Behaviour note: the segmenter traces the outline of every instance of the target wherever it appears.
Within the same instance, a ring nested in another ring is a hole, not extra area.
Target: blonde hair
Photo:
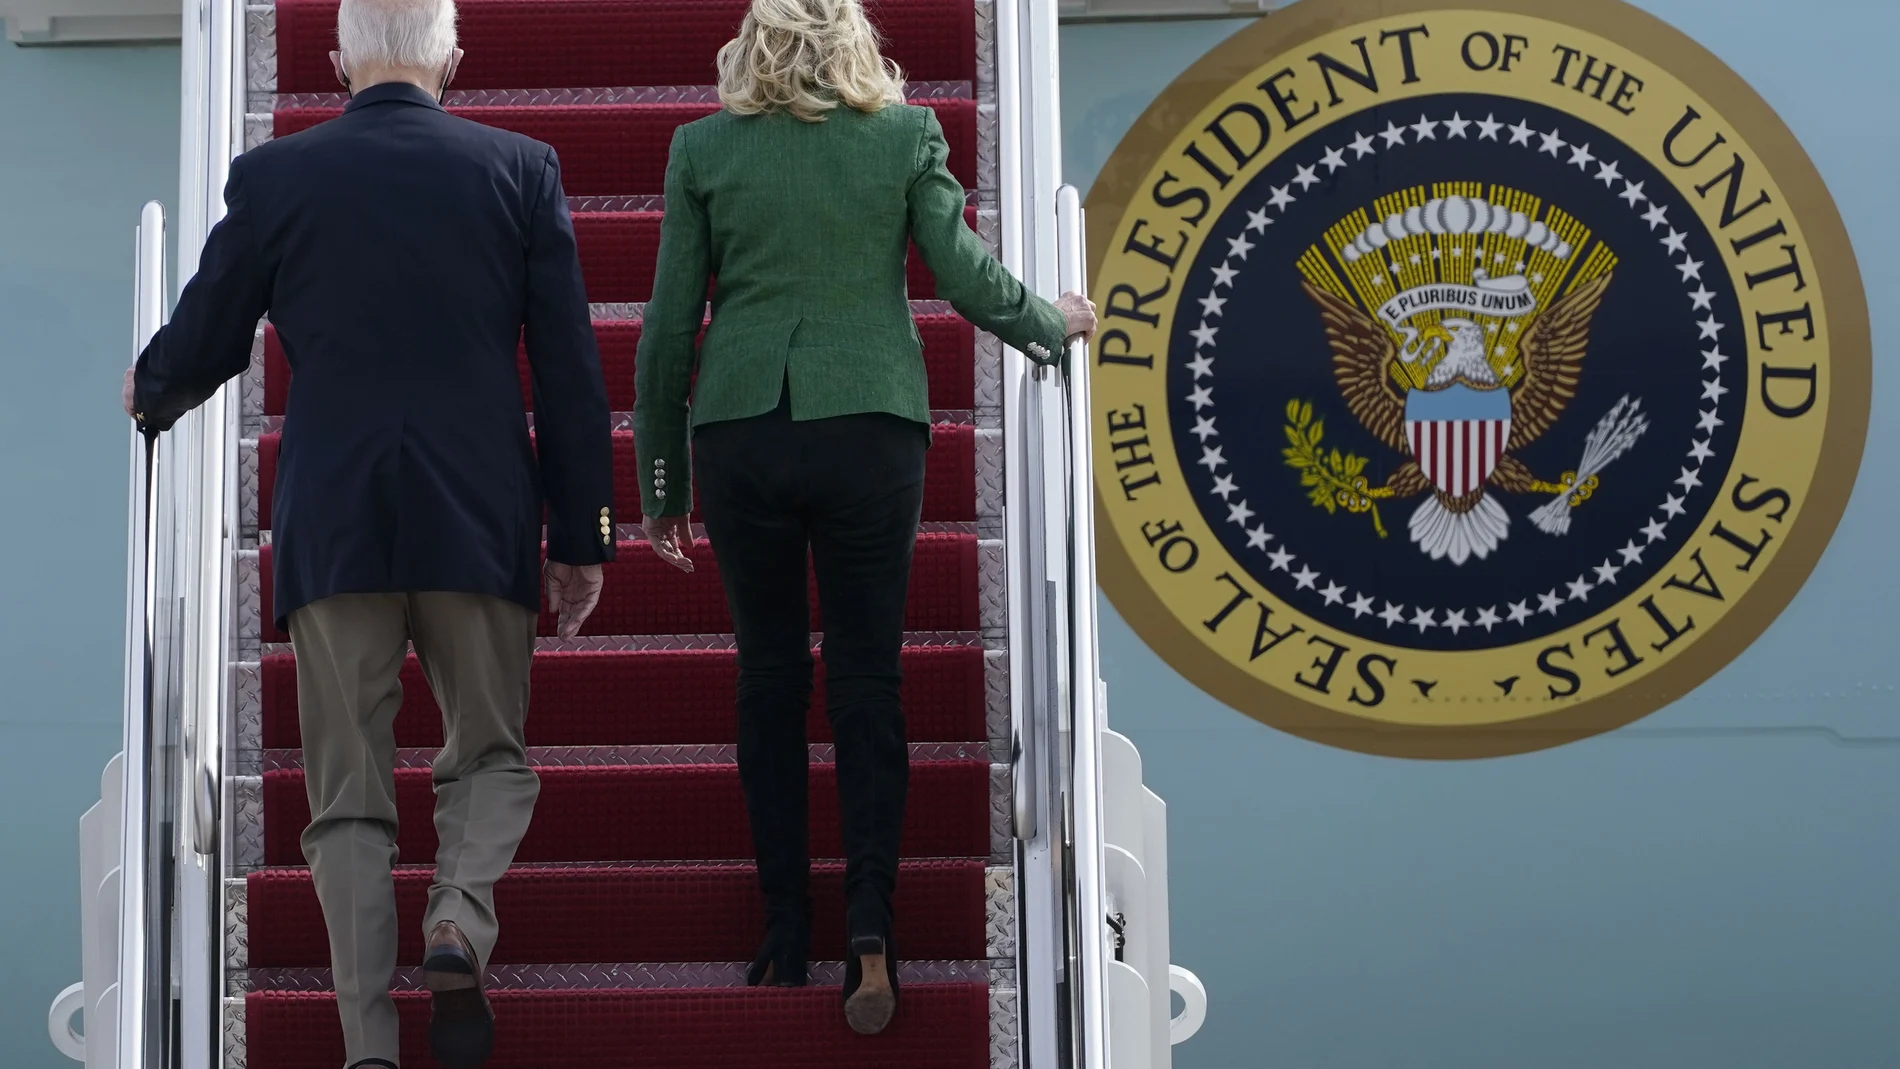
[[[717,57],[719,98],[727,109],[742,116],[784,110],[805,122],[820,122],[840,104],[864,113],[904,101],[903,73],[895,63],[881,56],[877,35],[865,15],[860,0],[753,0],[736,38],[723,46]]]

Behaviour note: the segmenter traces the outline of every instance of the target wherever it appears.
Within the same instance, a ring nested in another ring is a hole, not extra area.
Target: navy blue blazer
[[[577,566],[614,558],[610,414],[558,161],[547,144],[450,115],[416,86],[384,83],[359,92],[340,118],[248,151],[233,162],[225,192],[228,214],[209,234],[197,274],[184,289],[170,322],[138,358],[134,407],[143,426],[162,431],[250,365],[257,321],[268,313],[294,374],[281,441],[272,524],[277,624],[308,603],[340,593],[448,591],[495,595],[539,609],[543,510],[548,558]],[[516,350],[524,332],[533,381],[536,435],[531,444],[521,398]]]

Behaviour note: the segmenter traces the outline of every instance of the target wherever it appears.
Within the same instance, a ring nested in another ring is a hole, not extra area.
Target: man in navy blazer
[[[197,274],[128,377],[127,408],[146,429],[160,432],[249,366],[258,320],[268,313],[293,371],[274,496],[274,611],[293,638],[311,823],[302,840],[328,927],[349,1066],[397,1065],[397,1014],[387,989],[396,963],[394,717],[402,698],[397,676],[411,642],[446,718],[446,745],[434,766],[440,851],[425,924],[425,979],[435,998],[431,1034],[438,1058],[452,1067],[480,1064],[492,1043],[492,1020],[480,981],[497,933],[492,892],[526,830],[538,789],[521,736],[543,576],[564,637],[573,637],[599,598],[602,564],[615,556],[609,411],[558,161],[547,144],[451,116],[438,103],[458,61],[452,0],[343,0],[339,13],[338,75],[354,96],[340,118],[249,151],[232,163],[225,195],[229,213],[209,234]],[[523,415],[516,347],[524,335],[533,378],[535,443]]]

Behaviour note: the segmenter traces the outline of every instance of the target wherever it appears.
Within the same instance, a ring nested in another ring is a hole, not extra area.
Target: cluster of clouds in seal
[[[1568,259],[1573,249],[1543,222],[1533,220],[1523,212],[1490,203],[1482,199],[1454,195],[1435,199],[1372,224],[1357,238],[1342,249],[1343,258],[1350,264],[1396,240],[1425,235],[1465,235],[1500,234],[1550,254],[1559,260]]]

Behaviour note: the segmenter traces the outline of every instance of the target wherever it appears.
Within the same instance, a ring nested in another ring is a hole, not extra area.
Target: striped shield
[[[1440,491],[1451,497],[1462,497],[1484,486],[1509,441],[1511,422],[1511,401],[1508,389],[1477,390],[1460,382],[1435,391],[1414,390],[1408,394],[1405,413],[1407,438],[1420,469]]]

